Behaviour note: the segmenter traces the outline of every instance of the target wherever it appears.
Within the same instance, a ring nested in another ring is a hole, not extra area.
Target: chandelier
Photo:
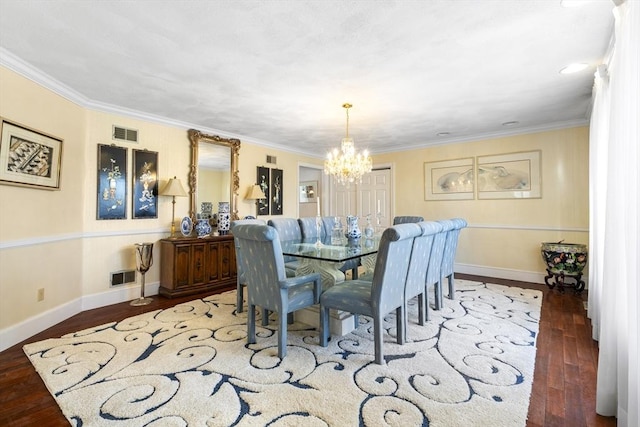
[[[356,153],[353,138],[349,138],[349,109],[353,106],[348,103],[342,104],[346,111],[346,137],[342,139],[340,151],[336,148],[328,154],[324,164],[324,170],[325,174],[333,175],[340,184],[347,185],[354,182],[361,183],[363,174],[371,172],[372,168],[372,160],[367,150],[362,153]]]

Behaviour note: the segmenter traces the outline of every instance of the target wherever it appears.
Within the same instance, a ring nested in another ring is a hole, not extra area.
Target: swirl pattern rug
[[[246,313],[235,312],[235,291],[209,297],[56,338],[27,345],[23,348],[70,423],[75,426],[461,426],[466,425],[525,426],[533,377],[542,292],[457,279],[456,300],[445,299],[445,307],[439,311],[430,310],[430,319],[425,326],[416,325],[417,303],[412,300],[409,306],[408,343],[399,346],[395,341],[395,315],[387,315],[384,349],[386,365],[375,365],[371,319],[361,316],[359,329],[342,337],[334,336],[326,349],[318,345],[318,330],[300,323],[289,325],[287,357],[281,361],[277,356],[276,321],[264,329],[257,320],[257,344],[246,345]]]

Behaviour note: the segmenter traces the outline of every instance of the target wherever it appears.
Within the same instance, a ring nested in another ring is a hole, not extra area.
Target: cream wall
[[[519,278],[513,274],[522,273],[520,278],[540,282],[544,268],[540,253],[540,243],[544,241],[558,241],[562,239],[568,242],[588,244],[588,127],[567,129],[432,147],[374,156],[374,164],[392,163],[395,176],[395,215],[421,215],[428,219],[459,217],[465,218],[470,226],[461,233],[456,263],[466,272],[478,274],[489,271],[493,277]],[[424,201],[424,162],[428,162],[525,151],[541,150],[542,186],[542,197],[538,199],[480,200],[456,201]]]
[[[256,183],[257,167],[260,166],[279,169],[283,170],[283,214],[276,217],[298,217],[298,172],[300,163],[323,165],[323,159],[313,158],[271,148],[242,142],[239,159],[240,193],[238,205],[239,216],[251,215],[255,216],[256,209],[254,200],[244,200],[249,187]],[[277,165],[266,163],[266,155],[273,155],[277,157]],[[264,215],[258,218],[268,220],[273,216]]]
[[[82,276],[83,254],[81,237],[84,219],[84,164],[86,132],[86,111],[74,104],[18,75],[0,67],[0,115],[4,119],[21,124],[64,140],[62,148],[61,190],[55,191],[0,185],[0,244],[0,329],[79,298],[82,294]],[[37,302],[37,292],[38,288],[45,288],[45,301]],[[4,243],[13,240],[13,249],[4,249]]]
[[[0,351],[82,310],[133,299],[139,295],[139,284],[111,288],[109,281],[111,272],[135,268],[134,246],[136,242],[155,242],[168,236],[171,220],[171,197],[160,197],[158,201],[158,219],[131,219],[132,149],[144,149],[159,152],[158,171],[161,189],[169,177],[177,176],[187,188],[190,150],[186,129],[87,109],[5,68],[0,66],[0,115],[4,118],[63,139],[61,179],[61,190],[55,191],[0,185],[0,197],[3,201],[0,211]],[[320,164],[319,160],[242,142],[239,159],[240,193],[238,207],[240,216],[255,214],[255,203],[243,200],[247,190],[256,180],[256,166],[265,164],[266,154],[277,156],[278,164],[273,166],[283,170],[284,178],[283,192],[284,216],[297,217],[297,179],[299,161]],[[97,144],[114,144],[127,148],[128,180],[127,220],[96,220]],[[111,140],[113,124],[139,130],[139,144]],[[147,293],[157,290],[159,278],[159,266],[156,262],[146,275]],[[188,196],[176,199],[176,221],[188,214],[189,206]],[[37,291],[40,287],[45,289],[45,301],[37,302]]]
[[[110,272],[135,268],[134,242],[155,241],[167,236],[171,222],[171,198],[159,197],[158,219],[131,219],[131,170],[132,148],[159,152],[158,169],[161,189],[169,177],[178,176],[186,187],[190,152],[186,129],[87,109],[0,66],[0,116],[63,139],[61,190],[55,191],[0,185],[0,325],[0,350],[80,311],[135,298],[140,291],[137,284],[112,288],[109,283]],[[587,176],[588,136],[587,127],[435,147],[375,156],[374,164],[393,164],[395,187],[394,214],[419,214],[429,219],[463,216],[471,225],[462,233],[457,261],[462,268],[477,273],[488,272],[500,278],[500,270],[511,276],[519,271],[531,274],[544,271],[539,254],[539,242],[561,240],[586,243],[588,223]],[[543,186],[541,199],[480,201],[424,202],[422,185],[416,186],[416,177],[423,177],[423,162],[536,149],[542,150]],[[116,142],[128,149],[128,202],[126,220],[96,220],[97,144],[112,144],[111,133],[113,124],[140,130],[140,144]],[[322,165],[322,159],[243,142],[238,161],[240,184],[238,206],[239,216],[255,215],[255,201],[245,200],[246,191],[256,182],[256,166],[283,169],[284,217],[298,217],[298,173],[300,165]],[[148,292],[158,288],[159,267],[156,262],[147,274]],[[187,215],[189,207],[188,197],[176,198],[176,219]],[[36,302],[38,288],[45,288],[45,301]],[[266,155],[277,156],[277,165],[266,164]]]

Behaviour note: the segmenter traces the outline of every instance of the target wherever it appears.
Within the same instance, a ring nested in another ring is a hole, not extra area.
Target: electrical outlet
[[[37,291],[37,301],[39,302],[44,300],[45,296],[45,289],[43,288],[39,288]]]

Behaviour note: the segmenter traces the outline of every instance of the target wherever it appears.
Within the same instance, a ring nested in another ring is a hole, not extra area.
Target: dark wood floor
[[[549,290],[544,286],[521,282],[464,275],[455,277],[543,290],[544,294],[537,347],[536,363],[527,426],[531,427],[572,426],[616,426],[616,418],[602,417],[595,413],[595,392],[598,349],[591,337],[591,326],[584,309],[584,296],[577,296],[569,291],[564,294]],[[28,339],[0,353],[0,426],[68,426],[69,424],[22,350],[24,344],[54,337],[150,311],[166,308],[182,302],[189,301],[206,295],[196,295],[171,299],[156,297],[151,305],[144,307],[132,307],[126,302],[83,312]]]

